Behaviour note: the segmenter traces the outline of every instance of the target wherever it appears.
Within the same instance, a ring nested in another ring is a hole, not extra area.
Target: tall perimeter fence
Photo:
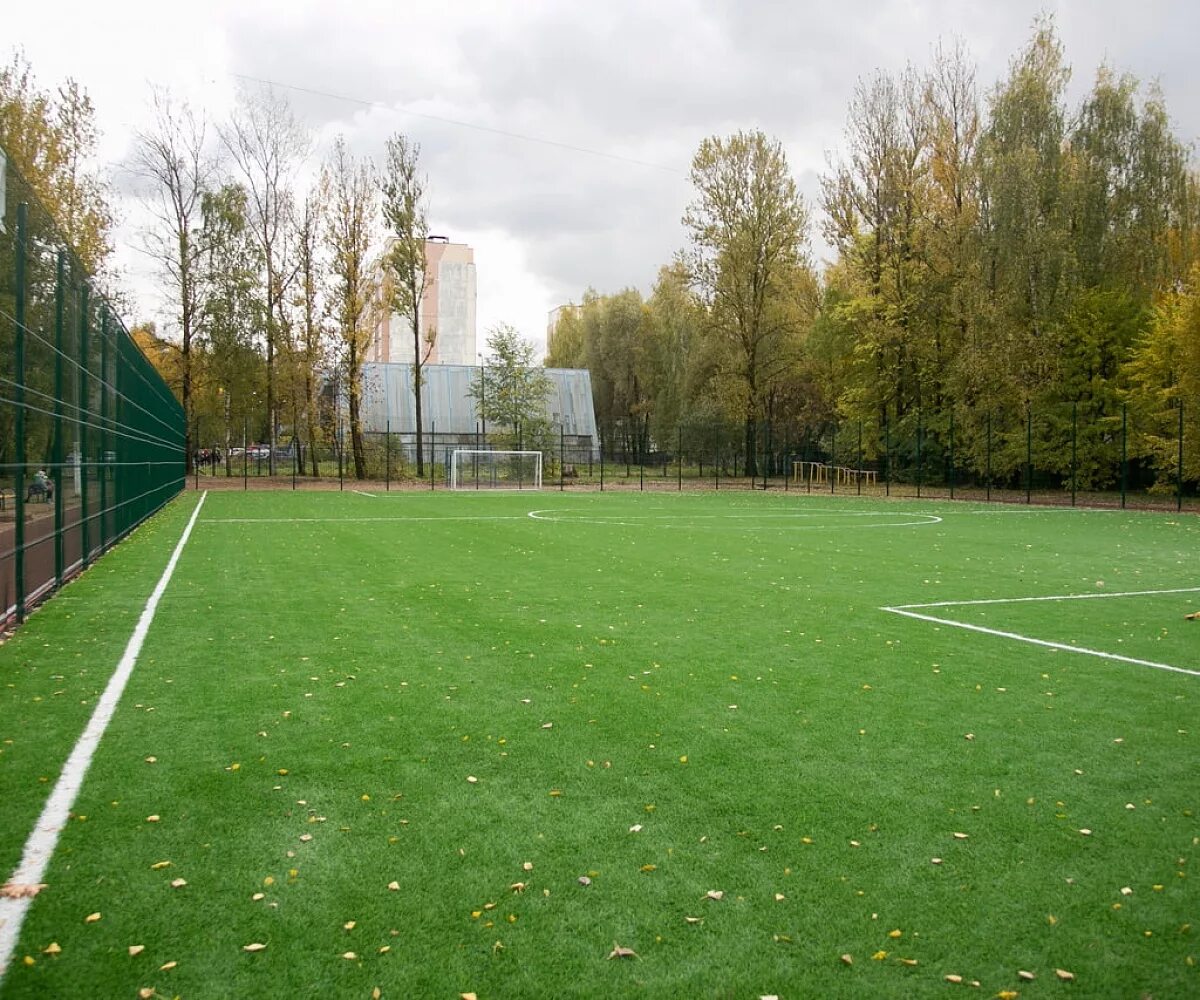
[[[141,352],[29,184],[0,150],[0,475],[0,625],[22,621],[28,609],[82,570],[179,492],[185,485],[183,408]]]
[[[748,462],[746,424],[686,420],[665,441],[654,438],[648,422],[638,418],[601,423],[596,439],[582,439],[555,425],[532,432],[509,428],[497,432],[479,427],[474,434],[441,434],[433,424],[422,437],[423,475],[416,476],[414,434],[383,431],[364,434],[364,476],[357,477],[347,432],[340,427],[316,453],[285,442],[270,462],[270,451],[243,432],[235,447],[210,446],[197,452],[195,485],[202,488],[351,489],[446,489],[452,452],[459,449],[531,449],[543,452],[543,490],[776,490],[840,496],[859,495],[1035,504],[1151,508],[1200,512],[1200,430],[1178,404],[1153,415],[1136,415],[1130,406],[1118,402],[1103,414],[1067,401],[1044,409],[1016,405],[989,412],[950,405],[935,411],[912,411],[901,420],[827,422],[819,426],[756,424],[750,437],[754,461]]]

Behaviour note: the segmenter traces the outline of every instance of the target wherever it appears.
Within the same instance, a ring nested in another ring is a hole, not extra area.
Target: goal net
[[[449,466],[449,485],[452,490],[537,490],[542,488],[542,453],[537,451],[475,450],[454,450]]]

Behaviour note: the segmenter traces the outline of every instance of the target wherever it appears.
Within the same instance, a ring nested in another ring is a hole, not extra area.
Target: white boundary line
[[[282,518],[258,517],[205,518],[199,524],[252,524],[256,523],[271,524],[316,523],[324,524],[339,523],[394,523],[398,524],[421,521],[481,521],[526,520],[527,514],[516,515],[472,515],[450,516],[410,516],[404,515],[390,516],[318,517],[300,517]]]
[[[115,671],[106,686],[86,727],[72,751],[24,847],[21,860],[8,882],[18,886],[36,886],[41,882],[100,741],[114,714],[142,647],[160,600],[168,585],[207,496],[206,490],[201,496],[157,584],[147,602]],[[5,974],[17,944],[23,921],[33,901],[32,895],[15,899],[0,896],[0,978]]]
[[[882,607],[879,610],[915,619],[958,628],[1057,650],[1085,655],[1199,677],[1200,671],[1063,643],[1039,639],[1029,636],[920,613],[911,609],[1027,603],[1031,602],[1130,597],[1200,592],[1200,587],[1124,592],[1078,594],[999,599],[936,602]]]
[[[357,489],[355,489],[351,492],[364,497],[373,498],[373,499],[378,498],[376,494]]]
[[[819,509],[803,511],[724,513],[705,514],[688,512],[638,515],[615,514],[609,515],[584,512],[578,515],[568,514],[573,508],[544,508],[527,512],[530,519],[559,523],[588,523],[633,526],[635,522],[642,525],[669,527],[688,527],[701,520],[717,521],[724,520],[777,520],[798,521],[805,518],[836,517],[880,517],[899,516],[918,517],[924,520],[895,521],[879,524],[860,524],[855,527],[880,528],[924,525],[940,523],[944,520],[938,515],[922,513],[908,513],[897,511],[876,511],[868,512]],[[821,530],[827,525],[781,525],[778,527],[795,527]],[[759,530],[757,526],[751,525],[748,530]],[[552,516],[561,514],[568,516]]]

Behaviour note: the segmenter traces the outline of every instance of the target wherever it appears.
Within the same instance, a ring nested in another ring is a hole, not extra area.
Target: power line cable
[[[355,104],[366,107],[377,107],[428,120],[533,143],[663,171],[685,177],[683,172],[675,168],[656,163],[596,149],[479,124],[416,111],[377,100],[369,100],[308,87],[291,84],[241,73],[230,74],[238,79]]]

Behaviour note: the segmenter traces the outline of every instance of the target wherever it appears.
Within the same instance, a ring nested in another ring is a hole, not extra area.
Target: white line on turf
[[[1086,655],[1200,677],[1200,671],[1106,652],[1093,649],[1039,639],[1021,634],[993,629],[953,620],[922,614],[899,607],[882,607],[881,610],[916,619],[963,629],[1062,651]]]
[[[916,619],[1060,650],[1195,676],[1200,676],[1200,671],[1046,640],[921,613],[913,609],[945,608],[1061,601],[1137,597],[1200,592],[1200,587],[1133,591],[1034,596],[1024,597],[918,603],[883,607],[879,610]]]
[[[372,493],[361,490],[356,489],[352,491],[352,492],[358,495],[370,498],[377,498],[377,495]]]
[[[1078,594],[1036,596],[1024,597],[919,603],[899,605],[885,610],[1006,604],[1053,601],[1097,599],[1148,596],[1163,594],[1196,593],[1200,591],[1200,587],[1147,590],[1124,592],[1093,592]]]
[[[509,515],[415,516],[402,515],[390,516],[330,517],[294,517],[286,518],[254,517],[206,518],[199,523],[203,525],[214,524],[233,524],[272,523],[280,524],[303,523],[375,523],[379,522],[402,523],[421,521],[480,521],[525,520],[527,515]]]
[[[160,600],[169,582],[207,496],[206,490],[201,496],[157,584],[147,602],[114,673],[111,677],[86,727],[72,751],[24,847],[21,860],[8,882],[14,886],[38,886],[42,880],[99,743],[114,714],[142,647]],[[18,898],[0,897],[0,978],[4,975],[16,946],[23,921],[33,901],[32,895]]]

